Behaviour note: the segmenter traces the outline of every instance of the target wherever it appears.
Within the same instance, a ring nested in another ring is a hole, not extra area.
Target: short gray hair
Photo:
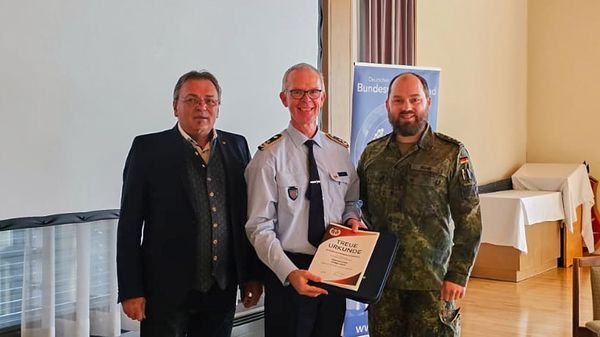
[[[287,69],[283,76],[282,83],[282,92],[286,90],[286,85],[288,77],[290,73],[296,70],[303,69],[308,69],[313,71],[319,75],[321,83],[321,91],[325,91],[323,75],[322,74],[318,69],[311,65],[307,63],[299,63],[294,65]]]

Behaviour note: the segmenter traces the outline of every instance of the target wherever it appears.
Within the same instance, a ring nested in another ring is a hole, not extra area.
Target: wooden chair
[[[583,257],[575,258],[573,262],[573,286],[572,290],[573,300],[573,337],[593,337],[600,336],[600,256],[589,256]],[[590,268],[590,277],[592,292],[593,314],[593,321],[586,322],[585,326],[579,326],[579,308],[580,286],[580,269],[585,267]]]

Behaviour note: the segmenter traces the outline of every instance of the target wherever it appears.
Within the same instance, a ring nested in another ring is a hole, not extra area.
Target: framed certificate
[[[360,230],[356,232],[347,227],[337,224],[331,223],[327,228],[324,237],[315,254],[311,264],[308,270],[312,273],[321,277],[323,283],[351,290],[358,290],[369,261],[379,236],[378,232]]]
[[[354,232],[349,228],[338,224],[330,224],[308,270],[321,277],[322,282],[309,282],[312,284],[363,303],[373,303],[379,300],[395,258],[398,247],[398,241],[395,235],[389,232],[377,232],[365,230]]]

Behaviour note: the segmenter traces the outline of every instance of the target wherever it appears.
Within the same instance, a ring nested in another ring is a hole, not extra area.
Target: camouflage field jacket
[[[369,143],[362,155],[357,169],[360,179],[360,193],[363,204],[364,217],[372,228],[378,230],[388,230],[396,234],[400,241],[399,251],[387,286],[394,289],[431,290],[440,289],[443,279],[462,285],[466,284],[479,246],[481,233],[481,219],[477,184],[468,153],[461,142],[434,131],[428,126],[422,137],[405,155],[401,155],[392,133]]]

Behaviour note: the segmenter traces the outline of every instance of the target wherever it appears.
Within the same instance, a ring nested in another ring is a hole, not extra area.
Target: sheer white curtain
[[[116,336],[120,335],[122,318],[117,298],[116,265],[116,232],[117,220],[102,220],[93,222],[27,229],[25,235],[25,248],[23,278],[23,294],[21,328],[21,337],[63,337]]]

